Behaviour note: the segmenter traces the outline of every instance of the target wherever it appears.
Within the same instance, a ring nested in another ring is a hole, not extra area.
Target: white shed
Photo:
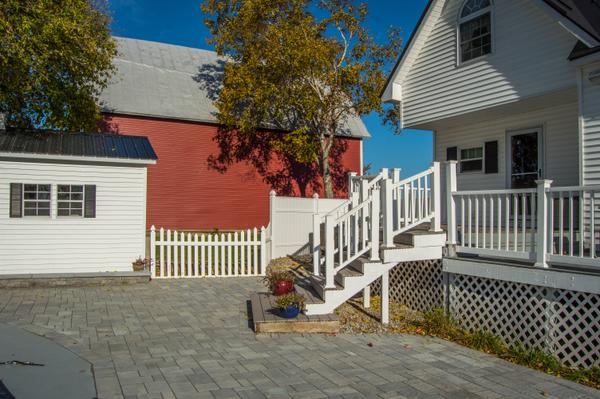
[[[146,196],[147,165],[156,163],[157,157],[147,138],[108,134],[62,133],[52,132],[8,132],[0,131],[0,275],[27,274],[115,272],[132,271],[132,261],[145,253]]]

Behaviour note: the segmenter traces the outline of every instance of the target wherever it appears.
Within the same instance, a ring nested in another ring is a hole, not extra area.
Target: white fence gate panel
[[[188,278],[211,277],[259,276],[264,275],[267,261],[266,242],[266,232],[265,228],[229,233],[189,233],[167,230],[163,228],[157,231],[152,225],[150,240],[150,257],[152,278]]]

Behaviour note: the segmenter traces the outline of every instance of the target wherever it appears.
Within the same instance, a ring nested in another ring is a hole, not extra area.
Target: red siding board
[[[123,115],[106,115],[104,127],[123,134],[147,136],[159,158],[157,164],[148,166],[148,185],[147,224],[159,227],[183,230],[208,230],[212,229],[235,230],[268,225],[269,193],[272,189],[262,178],[251,165],[241,162],[231,166],[224,174],[209,168],[207,160],[209,156],[218,153],[218,147],[212,139],[218,130],[215,125],[175,120]],[[343,139],[346,143],[346,150],[340,160],[345,171],[360,171],[360,139]],[[345,187],[338,187],[337,195],[344,196]],[[293,195],[300,195],[296,184]]]

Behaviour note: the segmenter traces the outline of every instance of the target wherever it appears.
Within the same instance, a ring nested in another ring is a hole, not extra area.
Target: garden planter
[[[292,281],[279,281],[274,284],[273,293],[277,296],[281,296],[289,293],[293,290],[294,286]]]
[[[288,307],[284,309],[280,309],[280,316],[286,318],[293,318],[297,317],[300,311],[300,310],[297,306],[293,305]]]
[[[135,272],[140,272],[145,270],[145,264],[141,263],[143,264],[136,263],[132,263],[134,273]]]

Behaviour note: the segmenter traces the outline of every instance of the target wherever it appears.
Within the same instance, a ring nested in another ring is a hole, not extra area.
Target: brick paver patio
[[[246,300],[250,293],[262,288],[258,279],[252,278],[161,281],[131,286],[80,288],[5,289],[0,292],[0,323],[9,323],[48,337],[74,351],[93,363],[99,398],[322,398],[326,397],[355,398],[600,398],[599,391],[511,364],[487,355],[436,339],[411,336],[345,335],[333,336],[311,335],[286,335],[256,336],[248,326]]]

